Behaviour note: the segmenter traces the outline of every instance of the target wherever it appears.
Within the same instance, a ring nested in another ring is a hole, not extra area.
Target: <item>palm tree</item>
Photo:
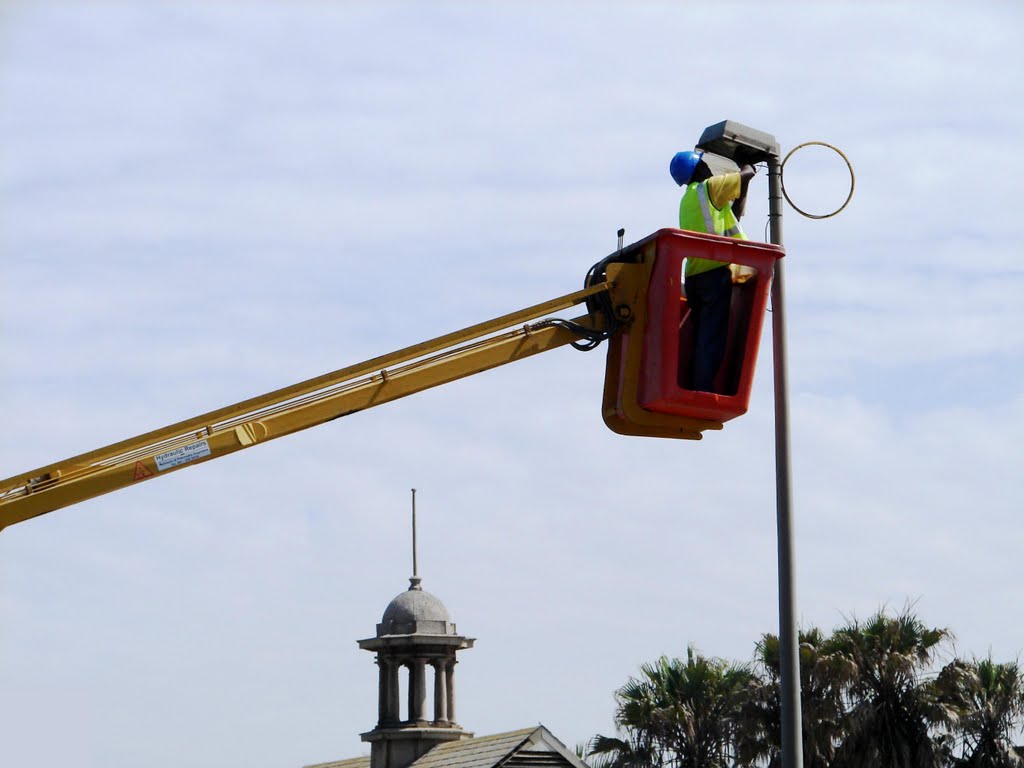
[[[836,654],[848,664],[847,681],[844,686],[847,710],[844,720],[844,735],[833,764],[837,768],[871,765],[883,768],[931,768],[942,764],[942,744],[931,736],[932,729],[948,729],[956,720],[955,708],[939,696],[935,683],[924,678],[942,644],[952,638],[949,630],[926,627],[907,607],[897,616],[891,617],[880,611],[863,623],[853,620],[836,630],[828,644],[828,652]]]
[[[587,759],[597,768],[658,768],[663,765],[663,756],[656,733],[657,711],[665,695],[658,688],[657,676],[651,672],[652,666],[644,665],[641,678],[632,678],[614,694],[617,705],[615,719],[617,729],[624,738],[596,735],[589,744]]]
[[[662,764],[660,758],[656,758],[648,746],[638,743],[631,734],[625,739],[597,735],[592,739],[584,753],[578,755],[585,759],[593,768],[659,768]]]
[[[640,678],[631,678],[616,694],[616,727],[626,737],[621,739],[597,736],[591,741],[589,756],[595,756],[610,768],[723,768],[733,756],[736,728],[740,710],[753,673],[745,666],[732,664],[720,659],[703,657],[690,646],[686,661],[662,657],[656,663],[643,665]]]
[[[937,686],[943,696],[959,710],[960,718],[953,730],[959,747],[960,755],[953,758],[953,764],[959,768],[1017,768],[1024,765],[1024,754],[1012,745],[1011,739],[1024,720],[1024,675],[1017,662],[1001,664],[994,663],[990,656],[984,659],[974,658],[971,662],[955,661],[946,666],[938,677]]]
[[[803,764],[806,768],[826,768],[831,764],[840,735],[843,711],[842,692],[849,666],[844,658],[827,652],[825,637],[818,628],[799,632],[799,657],[801,692]],[[753,681],[743,709],[742,725],[737,738],[739,765],[763,765],[773,768],[781,763],[780,645],[778,636],[765,633],[757,646],[755,661],[762,675]]]

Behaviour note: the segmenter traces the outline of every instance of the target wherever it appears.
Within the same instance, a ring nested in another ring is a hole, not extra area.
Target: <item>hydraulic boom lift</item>
[[[724,421],[745,412],[773,261],[783,255],[780,247],[665,229],[626,248],[621,248],[591,268],[582,290],[428,341],[213,411],[0,481],[0,531],[4,527],[180,469],[213,459],[362,410],[568,344],[586,350],[609,338],[603,409],[605,424],[618,433],[700,440],[702,430],[721,428]],[[685,363],[686,310],[680,287],[682,259],[693,254],[729,263],[746,263],[758,271],[747,293],[759,296],[741,317],[736,367],[739,378],[719,393],[682,390],[679,371]],[[588,313],[571,320],[546,316],[585,303]]]

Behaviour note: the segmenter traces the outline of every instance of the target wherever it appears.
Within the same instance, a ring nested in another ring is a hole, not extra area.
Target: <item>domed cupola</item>
[[[420,587],[421,580],[417,575],[410,579],[411,584],[409,589],[396,596],[388,605],[377,628],[377,636],[422,634],[439,635],[456,635],[456,629],[447,610],[439,598],[424,590]]]
[[[410,580],[410,587],[392,600],[385,610],[374,637],[358,641],[359,648],[375,652],[379,671],[378,700],[378,721],[375,728],[360,737],[371,744],[371,768],[405,768],[439,743],[471,737],[455,720],[455,669],[457,652],[472,647],[475,640],[458,634],[447,610],[439,598],[422,589],[420,576],[416,575],[414,534],[414,575]],[[428,713],[427,667],[433,674],[433,713]],[[407,700],[402,702],[401,689],[402,677],[406,682]],[[415,499],[414,495],[414,528],[415,532]]]

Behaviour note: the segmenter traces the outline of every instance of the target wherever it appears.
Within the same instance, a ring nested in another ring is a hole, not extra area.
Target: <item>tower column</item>
[[[425,721],[426,697],[426,678],[425,671],[426,661],[422,658],[415,658],[410,663],[409,702],[409,722]]]
[[[434,722],[443,724],[448,722],[447,675],[447,667],[446,660],[442,659],[436,659],[431,662],[434,669]]]
[[[397,724],[400,720],[400,685],[399,674],[401,665],[394,660],[386,659],[387,669],[387,703],[386,722],[391,725]]]
[[[376,662],[379,668],[378,699],[378,726],[382,725],[388,720],[389,706],[389,697],[390,689],[388,675],[388,670],[389,664],[379,654]]]
[[[446,666],[445,684],[446,688],[447,708],[448,721],[454,725],[457,721],[456,717],[454,675],[456,662],[454,656],[447,661]]]

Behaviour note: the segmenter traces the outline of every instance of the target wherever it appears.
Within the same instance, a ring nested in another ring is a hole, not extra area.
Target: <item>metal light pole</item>
[[[778,569],[779,573],[780,675],[782,711],[782,768],[803,768],[802,742],[799,658],[799,642],[796,611],[795,576],[795,551],[793,539],[789,429],[788,378],[784,291],[784,258],[776,261],[772,292],[772,320],[774,383]],[[782,246],[782,198],[780,158],[777,154],[768,158],[769,178],[769,212],[770,242]]]
[[[788,371],[786,346],[784,287],[784,258],[776,261],[772,290],[772,317],[774,376],[777,529],[778,544],[780,669],[782,768],[799,768],[803,767],[798,633],[796,616],[795,553],[793,538],[788,397]],[[774,137],[729,120],[706,128],[696,147],[739,163],[767,161],[769,173],[769,209],[770,243],[783,245],[781,167],[779,146]]]

